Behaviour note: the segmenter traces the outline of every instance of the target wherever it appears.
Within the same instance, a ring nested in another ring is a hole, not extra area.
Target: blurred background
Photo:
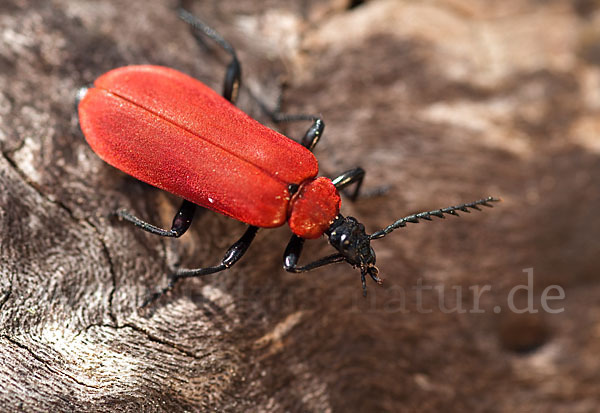
[[[363,187],[366,193],[388,188],[382,195],[343,202],[342,213],[357,217],[371,233],[408,214],[468,202],[491,195],[503,199],[492,209],[411,225],[373,243],[384,284],[368,283],[368,297],[363,299],[358,271],[342,263],[305,274],[288,274],[281,267],[281,257],[290,234],[288,227],[262,231],[244,259],[228,272],[200,280],[187,280],[148,309],[138,308],[147,294],[166,284],[169,266],[199,267],[214,264],[245,229],[243,224],[211,212],[202,213],[180,240],[162,240],[107,217],[121,206],[152,222],[168,227],[179,201],[106,165],[90,150],[77,126],[75,91],[114,67],[135,64],[158,64],[184,71],[220,92],[227,56],[209,41],[199,44],[175,13],[176,1],[3,0],[0,6],[0,355],[1,410],[190,411],[544,411],[597,412],[600,374],[600,26],[600,1],[473,0],[189,1],[184,6],[214,27],[235,46],[244,72],[239,106],[262,122],[298,140],[309,124],[272,125],[256,100],[274,108],[280,95],[284,112],[320,114],[328,127],[315,151],[323,175],[332,177],[357,165],[368,171]],[[303,262],[331,253],[325,239],[306,244]]]

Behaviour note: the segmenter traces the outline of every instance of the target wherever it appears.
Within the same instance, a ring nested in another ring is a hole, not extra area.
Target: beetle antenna
[[[382,238],[397,228],[405,227],[409,223],[419,223],[421,219],[431,221],[433,216],[441,218],[445,218],[445,214],[460,216],[456,211],[460,211],[470,213],[469,208],[481,211],[480,206],[493,207],[490,202],[499,202],[500,199],[492,197],[487,198],[478,200],[473,202],[431,211],[414,214],[405,217],[398,220],[389,226],[370,235],[368,239],[372,240]]]

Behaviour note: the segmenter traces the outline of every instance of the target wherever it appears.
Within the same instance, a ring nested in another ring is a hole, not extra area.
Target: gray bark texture
[[[319,412],[338,411],[542,411],[593,412],[600,402],[600,46],[600,3],[596,1],[477,0],[265,1],[190,2],[190,10],[210,23],[236,46],[244,71],[240,107],[259,120],[297,139],[309,125],[272,125],[249,94],[273,105],[282,91],[284,111],[322,114],[328,128],[316,151],[322,174],[330,177],[359,164],[366,169],[365,191],[389,185],[388,193],[351,203],[345,198],[342,213],[358,217],[371,233],[406,215],[495,195],[504,200],[493,209],[411,225],[373,243],[384,285],[368,284],[370,294],[363,300],[358,271],[343,263],[296,276],[282,270],[282,253],[290,234],[288,227],[261,231],[243,261],[224,273],[183,282],[147,309],[139,309],[146,295],[165,285],[170,266],[198,267],[215,264],[246,227],[241,223],[207,210],[181,239],[161,239],[108,216],[122,206],[151,222],[168,227],[180,200],[127,176],[102,162],[90,149],[79,130],[75,105],[76,90],[110,69],[131,64],[158,64],[182,70],[220,91],[227,57],[212,44],[198,45],[169,0],[1,0],[0,17],[0,411],[169,411]],[[331,251],[324,239],[307,243],[302,262]],[[540,307],[543,299],[562,292],[565,298],[546,301],[555,314]]]

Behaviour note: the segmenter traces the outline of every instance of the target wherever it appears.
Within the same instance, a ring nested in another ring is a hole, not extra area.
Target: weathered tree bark
[[[152,222],[167,226],[178,200],[126,176],[102,162],[86,144],[77,125],[75,90],[118,65],[150,63],[169,66],[191,74],[219,91],[226,58],[209,43],[201,48],[173,11],[174,2],[136,1],[2,0],[0,8],[0,411],[9,411],[483,411],[594,411],[599,403],[600,223],[600,4],[592,0],[568,2],[446,0],[419,2],[397,0],[270,2],[232,1],[192,3],[193,11],[208,21],[235,45],[243,63],[244,85],[239,106],[266,123],[249,92],[274,105],[283,80],[285,110],[321,114],[328,126],[317,152],[323,174],[330,176],[359,164],[367,170],[365,190],[391,185],[385,196],[343,203],[344,214],[357,216],[372,232],[405,215],[491,195],[502,197],[504,202],[492,210],[401,229],[374,244],[385,287],[370,284],[367,300],[362,298],[358,271],[341,264],[300,276],[283,272],[280,260],[290,231],[285,228],[261,232],[245,258],[229,272],[186,282],[145,310],[139,308],[147,294],[165,285],[169,267],[213,265],[245,225],[211,212],[204,213],[182,239],[164,240],[109,218],[110,212],[124,206]],[[566,295],[549,303],[551,313],[540,306],[546,287],[557,284]],[[306,247],[305,260],[328,248],[322,239]],[[283,132],[298,138],[308,125],[285,125]],[[532,296],[515,286],[528,284],[526,268],[532,268]],[[532,304],[539,312],[519,314],[510,306],[512,296],[518,311]]]

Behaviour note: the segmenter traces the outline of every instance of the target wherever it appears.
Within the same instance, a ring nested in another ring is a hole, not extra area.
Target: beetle
[[[312,124],[299,143],[257,122],[234,105],[241,83],[241,66],[233,47],[213,29],[184,9],[179,9],[179,16],[195,30],[213,40],[232,57],[226,71],[222,96],[195,79],[173,69],[159,66],[128,66],[112,70],[98,78],[92,87],[82,89],[78,96],[79,123],[87,142],[98,156],[111,165],[140,180],[176,195],[184,199],[168,230],[154,226],[123,210],[116,211],[119,217],[151,233],[168,237],[181,237],[190,226],[197,205],[234,218],[249,225],[242,237],[229,248],[218,265],[195,269],[178,269],[171,276],[167,287],[153,295],[145,304],[152,301],[171,289],[178,280],[220,272],[234,265],[247,251],[259,228],[272,228],[288,223],[293,234],[284,252],[284,269],[299,274],[325,265],[344,261],[360,270],[363,293],[366,294],[366,275],[380,284],[375,253],[370,243],[407,224],[438,217],[484,206],[491,207],[498,199],[490,197],[469,203],[407,216],[372,234],[367,234],[364,226],[355,217],[345,217],[340,213],[342,189],[354,185],[350,198],[356,200],[366,172],[359,167],[348,170],[336,178],[317,177],[318,163],[312,152],[324,131],[324,120],[315,116],[272,116],[277,120],[312,119]],[[326,235],[336,252],[302,266],[297,265],[305,240],[317,238]]]

